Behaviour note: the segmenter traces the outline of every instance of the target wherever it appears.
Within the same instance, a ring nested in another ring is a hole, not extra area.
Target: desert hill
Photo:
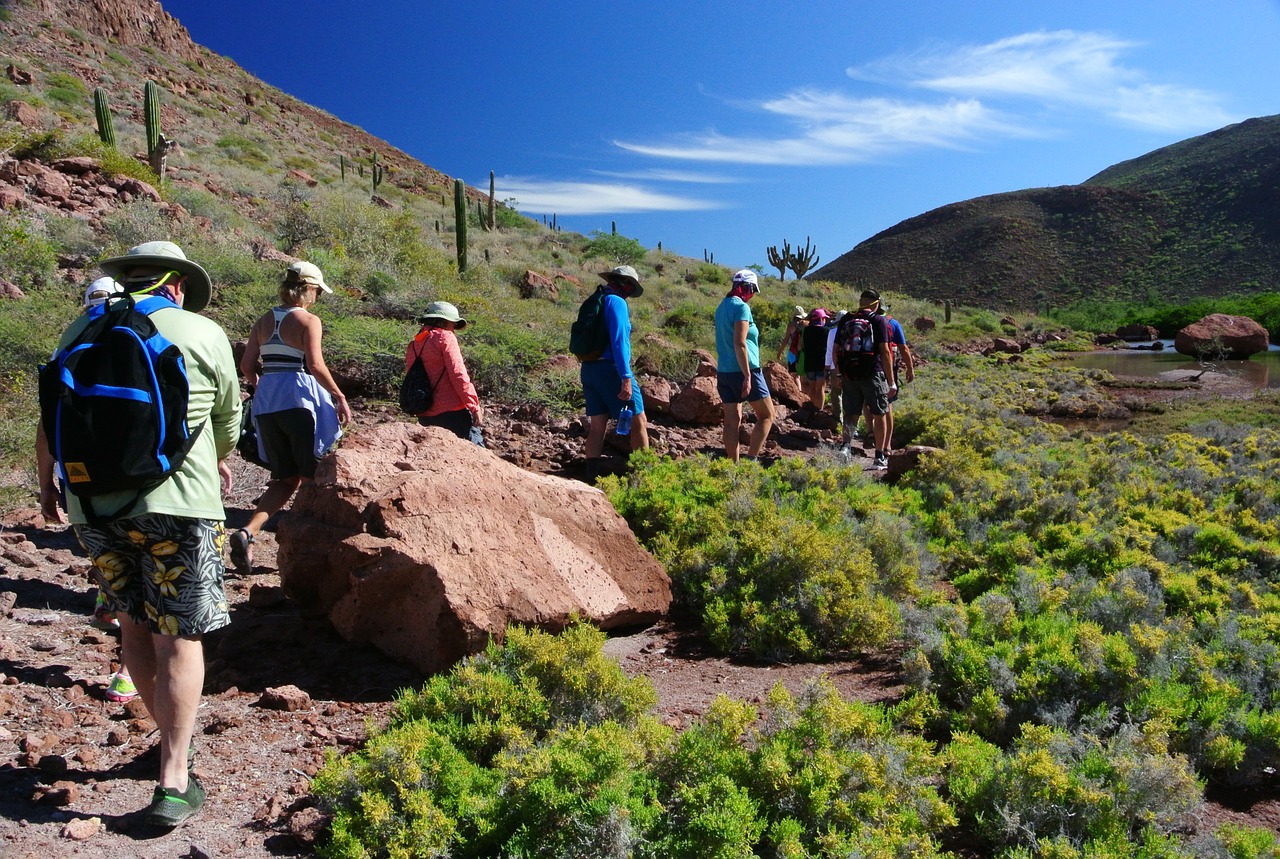
[[[811,278],[853,284],[864,283],[925,298],[950,299],[972,305],[1042,310],[1082,300],[1165,298],[1173,299],[1273,291],[1280,278],[1280,115],[1249,120],[1163,148],[1109,168],[1079,185],[1024,190],[976,198],[935,209],[885,230],[812,273]]]

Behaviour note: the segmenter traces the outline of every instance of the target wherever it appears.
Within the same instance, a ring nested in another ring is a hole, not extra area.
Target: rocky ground
[[[102,697],[117,651],[116,637],[88,626],[94,591],[87,577],[88,565],[67,527],[44,527],[33,509],[9,514],[0,531],[0,856],[248,857],[306,856],[323,822],[308,793],[309,779],[321,764],[326,749],[349,750],[361,744],[369,726],[385,719],[397,689],[419,684],[423,679],[370,648],[344,643],[323,620],[303,618],[277,585],[274,538],[269,529],[257,543],[253,575],[227,580],[233,620],[229,627],[206,637],[207,677],[198,726],[196,770],[210,791],[203,813],[170,834],[146,830],[138,812],[148,803],[158,762],[156,729],[139,703],[111,704]],[[679,727],[698,717],[717,694],[758,702],[778,682],[796,691],[813,678],[825,674],[847,697],[870,701],[891,700],[902,690],[890,654],[820,665],[746,664],[709,655],[693,635],[667,624],[611,639],[606,647],[628,674],[647,676],[658,692],[658,717]],[[581,425],[526,411],[494,409],[489,430],[491,446],[509,459],[539,471],[573,476],[581,443]],[[1214,798],[1202,818],[1208,827],[1225,820],[1280,827],[1280,791]],[[803,425],[792,416],[783,421],[773,455],[831,455],[830,431]],[[719,427],[678,427],[657,418],[654,436],[660,447],[685,453],[719,450]],[[236,465],[236,489],[228,503],[228,525],[243,525],[266,475],[250,465]],[[363,411],[361,422],[393,419],[387,412]]]

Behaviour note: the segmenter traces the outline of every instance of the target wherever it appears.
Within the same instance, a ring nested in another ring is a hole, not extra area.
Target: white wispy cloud
[[[675,183],[698,184],[735,184],[743,180],[724,175],[657,168],[638,171],[619,172],[599,170],[590,171],[596,175],[614,178]]]
[[[940,104],[873,98],[856,98],[840,93],[801,89],[758,105],[763,112],[792,119],[798,132],[790,137],[742,137],[709,132],[660,143],[613,142],[623,149],[647,156],[747,164],[798,165],[824,165],[853,163],[875,159],[904,145],[957,147],[989,133],[1023,133],[974,99],[956,99]]]
[[[850,77],[861,80],[885,80],[970,98],[1005,98],[1033,100],[1047,106],[1071,105],[1086,108],[1130,125],[1161,130],[1201,130],[1232,122],[1216,94],[1195,88],[1151,81],[1145,72],[1126,66],[1121,58],[1140,46],[1136,43],[1101,33],[1065,30],[1021,34],[987,44],[894,57],[845,70]]]
[[[941,102],[918,98],[874,98],[804,87],[745,107],[767,117],[781,117],[790,122],[789,133],[724,134],[714,130],[681,134],[656,141],[614,140],[617,147],[640,155],[679,160],[764,165],[839,165],[877,160],[906,148],[963,148],[994,139],[1041,136],[1055,131],[1045,120],[1064,108],[1087,111],[1119,124],[1165,132],[1199,132],[1236,121],[1222,106],[1219,94],[1156,80],[1122,62],[1139,44],[1105,34],[1064,30],[1021,34],[982,45],[942,48],[891,57],[845,70],[849,78],[886,87],[944,94],[950,98]],[[760,128],[775,128],[777,121],[761,121]]]
[[[655,192],[639,185],[598,182],[552,181],[526,177],[500,177],[495,180],[495,193],[501,199],[515,198],[517,208],[522,212],[553,213],[560,215],[581,215],[611,213],[633,213],[667,211],[693,211],[721,208],[718,202]]]

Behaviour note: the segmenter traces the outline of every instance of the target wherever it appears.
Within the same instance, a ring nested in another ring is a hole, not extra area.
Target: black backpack
[[[608,332],[603,310],[606,292],[600,287],[580,305],[577,320],[572,324],[569,344],[570,352],[583,362],[598,360],[602,357],[609,344]]]
[[[848,377],[862,377],[873,375],[879,363],[872,322],[872,314],[862,311],[844,315],[838,325],[833,350],[836,364],[842,375]]]
[[[416,416],[429,411],[433,403],[435,386],[431,383],[421,357],[421,349],[415,355],[413,363],[409,367],[401,384],[399,395],[400,408],[404,413]],[[444,372],[442,368],[441,379]],[[441,380],[437,379],[436,384]]]
[[[180,468],[200,430],[189,432],[187,422],[189,383],[182,351],[160,333],[148,315],[164,307],[179,307],[167,298],[153,295],[140,301],[125,293],[89,310],[90,322],[76,338],[39,369],[39,394],[42,424],[65,489],[79,497],[84,512],[91,525],[127,515],[141,498]],[[135,491],[138,497],[125,508],[106,517],[93,513],[91,498],[119,491]]]

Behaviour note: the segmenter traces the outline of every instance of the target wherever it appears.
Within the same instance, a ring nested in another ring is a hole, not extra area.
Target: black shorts
[[[277,480],[298,477],[309,479],[314,478],[317,462],[315,454],[315,423],[313,414],[306,408],[295,408],[256,416],[259,437],[269,465],[272,478]]]

